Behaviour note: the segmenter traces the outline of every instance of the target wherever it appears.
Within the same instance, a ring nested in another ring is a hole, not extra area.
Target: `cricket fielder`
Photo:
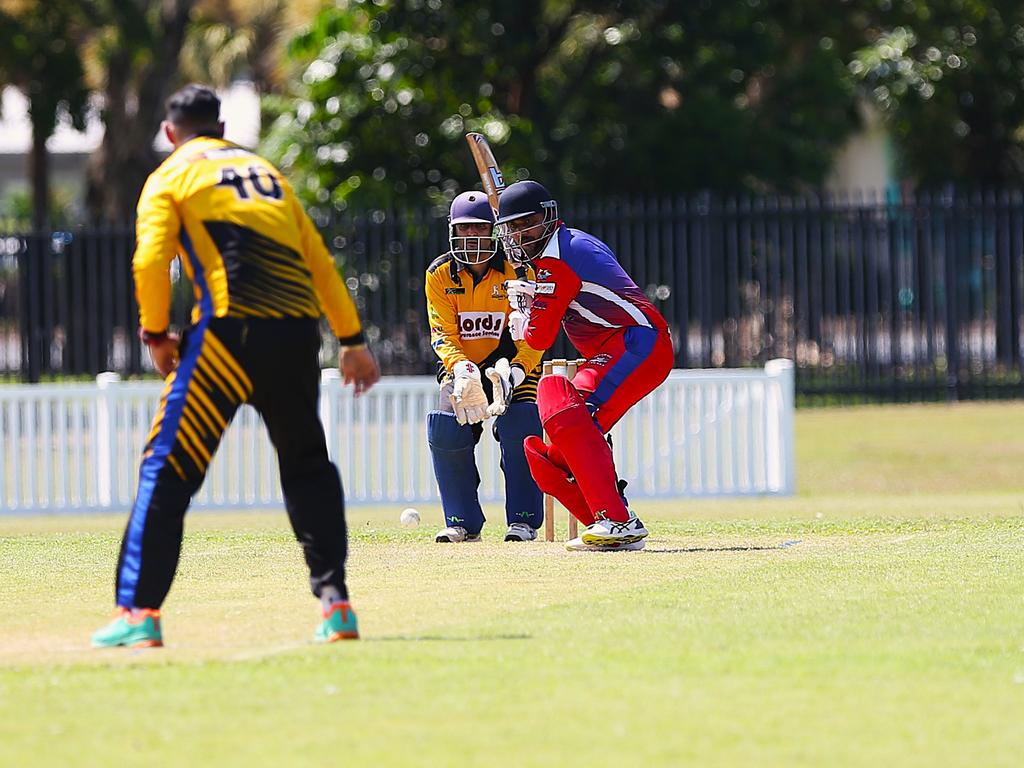
[[[524,180],[510,186],[501,194],[495,231],[510,261],[533,266],[535,280],[511,280],[506,287],[513,310],[509,317],[511,336],[543,351],[553,345],[560,327],[587,361],[571,381],[559,376],[542,377],[537,392],[538,411],[551,445],[535,437],[527,438],[525,448],[532,474],[541,489],[557,498],[587,528],[566,546],[573,550],[640,549],[649,531],[628,507],[617,480],[612,451],[604,436],[629,409],[666,379],[673,365],[673,347],[666,321],[622,268],[607,244],[584,232],[566,227],[559,217],[557,203],[540,183]]]
[[[206,86],[189,85],[169,98],[164,130],[175,150],[147,180],[139,201],[133,270],[140,317],[140,334],[166,383],[141,463],[137,494],[123,538],[116,573],[117,616],[93,636],[93,646],[162,646],[160,610],[171,585],[179,559],[185,513],[238,406],[249,402],[261,415],[277,452],[281,484],[290,521],[304,552],[313,593],[320,598],[323,618],[313,639],[323,642],[358,637],[357,619],[349,602],[345,579],[347,535],[340,477],[328,456],[318,412],[320,317],[324,310],[341,344],[339,364],[345,382],[361,395],[380,378],[376,361],[365,345],[357,310],[322,240],[281,173],[264,159],[223,139],[219,98]],[[171,289],[169,268],[176,253],[193,284],[196,300],[191,325],[181,340],[168,332]],[[239,593],[246,589],[246,573],[237,573]]]
[[[500,445],[506,493],[507,541],[533,541],[543,521],[543,495],[532,478],[524,454],[524,439],[542,435],[535,397],[542,354],[522,341],[514,342],[507,329],[508,304],[504,282],[516,278],[515,268],[502,256],[492,235],[494,216],[485,194],[472,191],[459,194],[451,204],[449,220],[449,251],[434,261],[427,270],[425,286],[432,345],[440,360],[438,378],[440,386],[439,408],[427,415],[427,436],[447,527],[436,535],[437,542],[479,541],[485,519],[478,498],[479,476],[473,455],[487,418],[495,417],[493,432]]]

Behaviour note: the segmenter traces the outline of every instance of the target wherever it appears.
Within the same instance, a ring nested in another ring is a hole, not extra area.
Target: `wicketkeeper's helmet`
[[[455,224],[480,223],[494,225],[494,216],[486,195],[476,191],[466,191],[454,198],[451,204],[449,215],[449,240],[451,252],[456,260],[464,264],[479,264],[487,261],[496,253],[497,243],[491,233],[485,237],[465,237],[456,235]]]

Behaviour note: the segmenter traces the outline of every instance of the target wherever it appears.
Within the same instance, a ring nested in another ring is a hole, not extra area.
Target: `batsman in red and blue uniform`
[[[538,411],[551,445],[534,436],[526,439],[525,450],[533,477],[541,489],[557,498],[586,527],[579,538],[567,543],[570,549],[640,549],[648,532],[621,495],[610,445],[604,437],[627,411],[666,379],[673,366],[673,346],[667,323],[618,262],[610,248],[595,236],[566,226],[559,217],[556,201],[540,183],[524,180],[508,187],[501,195],[496,230],[509,260],[533,266],[535,281],[509,280],[506,290],[514,309],[507,320],[513,339],[523,339],[533,349],[546,350],[553,344],[561,327],[586,361],[571,381],[561,376],[542,377],[537,390]]]

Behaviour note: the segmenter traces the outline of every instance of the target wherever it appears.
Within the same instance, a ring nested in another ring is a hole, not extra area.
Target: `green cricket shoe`
[[[97,648],[123,646],[133,648],[163,647],[159,610],[119,608],[114,620],[94,633],[92,637],[92,646]]]
[[[323,614],[323,622],[317,627],[314,637],[314,642],[321,643],[329,643],[347,639],[359,639],[357,616],[348,601],[333,603],[330,609]]]

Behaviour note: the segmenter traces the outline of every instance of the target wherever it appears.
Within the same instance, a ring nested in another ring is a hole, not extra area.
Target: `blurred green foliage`
[[[475,3],[440,0],[349,0],[324,9],[288,49],[295,72],[285,95],[270,99],[267,112],[276,115],[263,148],[286,168],[307,200],[341,208],[428,199],[440,204],[476,179],[461,137],[469,129],[487,133],[509,179],[536,177],[562,194],[764,190],[787,192],[822,184],[839,145],[859,126],[859,103],[874,103],[888,123],[899,150],[901,177],[912,182],[1021,183],[1024,171],[1024,4],[1007,0],[715,0],[534,0]]]
[[[323,10],[289,50],[297,65],[290,98],[271,103],[278,113],[263,148],[288,171],[308,200],[343,208],[351,202],[378,205],[411,198],[443,202],[476,178],[462,135],[473,129],[487,134],[510,180],[530,175],[563,192],[670,192],[764,186],[785,189],[822,182],[835,148],[857,125],[853,104],[854,83],[842,54],[854,46],[846,18],[814,1],[729,0],[725,2],[509,0],[473,4],[418,0],[348,2]]]
[[[1024,2],[1009,0],[424,0],[0,0],[0,84],[15,84],[30,98],[37,143],[42,146],[58,118],[82,126],[89,93],[97,93],[108,136],[93,165],[89,208],[98,219],[129,216],[141,181],[156,161],[150,141],[162,114],[162,97],[186,77],[224,83],[241,74],[252,77],[265,97],[265,151],[283,166],[307,201],[344,208],[429,200],[442,206],[456,192],[477,182],[462,135],[472,129],[488,134],[510,181],[530,175],[562,194],[721,191],[795,191],[821,185],[842,142],[859,127],[860,101],[876,104],[896,142],[900,178],[922,184],[1020,185],[1024,176]],[[42,156],[33,178],[39,202],[47,199]],[[177,67],[177,45],[184,44],[186,63]]]
[[[27,231],[32,227],[33,211],[32,199],[28,189],[12,189],[0,197],[0,232],[10,233]],[[83,216],[76,205],[74,190],[61,186],[50,186],[46,226],[50,229],[66,228],[80,224]]]
[[[900,149],[901,171],[925,184],[958,180],[983,185],[1020,184],[1024,177],[1024,4],[1016,0],[945,0],[941,2],[904,1],[878,4],[890,6],[884,15],[885,26],[877,29],[869,44],[854,53],[849,70],[869,91],[870,97],[886,112],[893,135]]]

